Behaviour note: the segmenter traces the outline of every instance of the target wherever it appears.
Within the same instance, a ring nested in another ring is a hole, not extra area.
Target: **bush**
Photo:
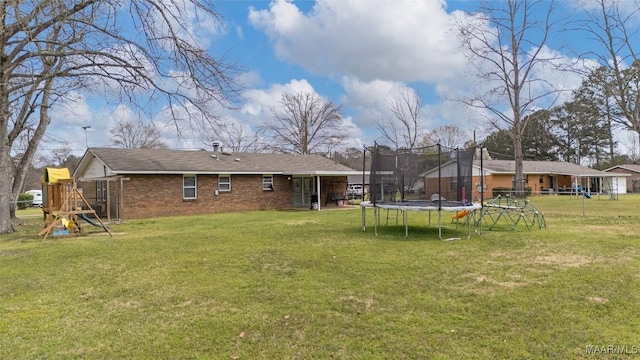
[[[492,197],[494,198],[498,196],[510,196],[512,195],[514,191],[512,188],[501,187],[497,187],[492,190]]]
[[[21,193],[18,198],[17,207],[19,210],[23,210],[33,206],[33,195],[25,193]]]
[[[492,193],[494,198],[498,196],[513,196],[515,193],[515,189],[513,188],[499,187],[493,189]],[[525,187],[525,197],[529,197],[532,193],[532,188],[530,187]]]

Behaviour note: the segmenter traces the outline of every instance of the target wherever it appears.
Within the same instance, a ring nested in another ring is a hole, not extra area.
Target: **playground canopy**
[[[48,183],[48,182],[52,183],[56,183],[62,180],[66,180],[71,178],[70,173],[68,168],[59,168],[45,167],[43,174],[43,182]]]

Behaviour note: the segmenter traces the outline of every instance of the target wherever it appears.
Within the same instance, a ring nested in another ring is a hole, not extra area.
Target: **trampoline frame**
[[[431,223],[431,211],[438,211],[438,236],[440,240],[452,240],[454,239],[442,239],[442,211],[455,212],[466,210],[468,212],[463,223],[466,222],[467,226],[467,239],[471,238],[471,223],[475,225],[478,223],[475,218],[476,214],[476,210],[482,209],[481,204],[447,206],[434,201],[409,201],[405,202],[377,202],[379,203],[365,202],[361,202],[362,220],[362,232],[366,231],[366,208],[373,208],[374,214],[374,232],[377,237],[380,224],[380,212],[386,210],[386,211],[393,210],[400,211],[402,215],[402,219],[405,230],[405,239],[409,236],[408,227],[408,211],[429,211],[429,226]]]

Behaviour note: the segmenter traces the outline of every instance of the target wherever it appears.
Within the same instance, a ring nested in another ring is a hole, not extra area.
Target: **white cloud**
[[[76,92],[70,92],[65,99],[59,99],[58,102],[54,103],[49,112],[51,119],[51,123],[46,130],[45,143],[41,147],[49,149],[55,148],[60,144],[64,144],[72,148],[76,154],[83,152],[86,146],[85,137],[85,131],[82,126],[89,126],[93,127],[94,117],[94,111],[84,95]],[[91,135],[87,129],[87,139]]]
[[[152,8],[152,15],[155,19],[154,23],[157,27],[157,31],[169,37],[172,37],[171,31],[175,32],[180,39],[192,45],[204,48],[208,48],[214,38],[219,37],[225,33],[224,24],[217,18],[211,15],[204,10],[195,6],[195,3],[187,0],[172,0],[170,1],[161,1],[164,8],[162,15],[156,8]],[[169,48],[172,47],[168,41],[165,45]]]
[[[422,96],[424,104],[422,111],[424,128],[428,130],[447,124],[456,125],[471,132],[478,126],[472,111],[458,102],[451,102],[446,99],[459,99],[463,94],[469,79],[464,76],[472,70],[460,49],[460,44],[455,31],[455,21],[469,17],[464,12],[447,13],[444,1],[339,1],[317,0],[310,12],[304,13],[292,2],[285,0],[275,0],[267,10],[250,10],[249,19],[254,26],[267,34],[278,57],[321,75],[339,76],[345,93],[341,97],[341,102],[354,111],[352,121],[361,130],[362,141],[371,143],[377,136],[374,124],[376,117],[388,116],[389,98],[403,89],[412,89],[407,83],[415,82],[434,86],[435,93],[441,99]]]
[[[343,1],[317,0],[310,13],[305,14],[289,0],[275,0],[268,10],[250,10],[249,19],[252,24],[266,33],[272,41],[275,53],[279,58],[299,65],[308,70],[318,74],[340,76],[348,74],[365,81],[378,79],[398,81],[418,81],[431,82],[446,79],[454,75],[464,64],[464,58],[458,51],[458,42],[453,29],[452,19],[446,11],[444,1]]]
[[[298,80],[294,79],[286,84],[273,84],[266,89],[252,89],[245,92],[243,96],[246,100],[245,104],[241,107],[240,112],[247,117],[247,119],[253,126],[262,125],[265,119],[273,115],[271,109],[276,109],[280,106],[280,102],[283,94],[287,94],[294,95],[301,92],[310,93],[315,93],[313,87],[304,79]]]

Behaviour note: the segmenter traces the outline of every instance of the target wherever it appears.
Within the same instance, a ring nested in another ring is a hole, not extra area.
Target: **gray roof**
[[[547,174],[568,175],[572,175],[588,177],[607,177],[612,175],[602,171],[566,162],[550,161],[523,161],[523,174]],[[515,161],[511,160],[483,160],[483,168],[488,171],[495,173],[509,173],[513,174],[515,171]],[[479,160],[476,160],[474,165],[479,166],[480,164]]]
[[[615,169],[622,169],[633,172],[640,173],[640,165],[636,164],[623,164],[621,165],[617,165],[604,170],[605,172],[609,172]]]
[[[235,174],[261,174],[268,173],[290,175],[302,174],[311,175],[354,175],[362,173],[320,155],[303,155],[281,154],[215,152],[200,150],[191,151],[181,150],[157,149],[93,148],[89,148],[83,157],[74,175],[81,176],[93,160],[98,160],[110,169],[113,174],[166,174],[181,173],[214,174],[224,173]]]

